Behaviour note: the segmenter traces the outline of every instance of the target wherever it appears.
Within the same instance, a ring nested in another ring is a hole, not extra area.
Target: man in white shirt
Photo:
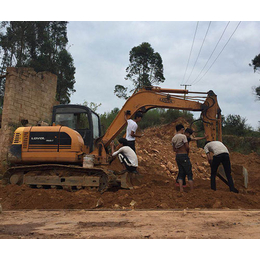
[[[221,163],[222,163],[228,182],[229,187],[232,192],[238,193],[234,186],[233,180],[231,174],[231,166],[230,161],[229,152],[227,148],[222,142],[218,141],[207,141],[204,146],[204,150],[207,156],[207,158],[211,166],[211,188],[212,190],[216,190],[216,180],[217,170],[220,164]],[[213,160],[211,159],[210,152],[214,153],[213,154]]]
[[[136,171],[136,170],[138,166],[138,159],[136,154],[128,145],[128,143],[126,139],[125,138],[121,138],[117,141],[119,141],[119,146],[117,147],[117,151],[115,151],[114,143],[111,143],[112,156],[114,157],[114,156],[118,155],[118,157],[121,163],[125,166],[127,170],[131,172]]]
[[[140,135],[136,133],[138,127],[137,123],[140,122],[143,116],[144,115],[140,112],[137,112],[135,115],[134,120],[130,119],[127,119],[127,113],[125,113],[125,119],[127,122],[126,135],[126,139],[128,143],[129,148],[130,146],[136,153],[135,144],[135,138],[138,137],[140,137],[139,138],[143,136],[143,134]]]

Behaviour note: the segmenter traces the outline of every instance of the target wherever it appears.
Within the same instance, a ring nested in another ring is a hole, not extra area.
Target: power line
[[[201,74],[207,65],[212,56],[216,49],[226,30],[230,22],[228,22],[223,32],[222,33],[222,34],[219,39],[216,45],[208,59],[204,66],[198,75],[191,84],[194,84]]]
[[[199,51],[198,55],[194,64],[191,72],[186,82],[187,83],[189,79],[193,72],[195,66],[197,62],[201,52],[203,46],[209,30],[211,23],[210,21],[205,35]]]
[[[199,22],[197,22],[197,23],[194,35],[192,44],[188,60],[185,72],[183,78],[182,82],[184,82],[184,81],[186,74],[190,59],[193,48],[194,43],[198,27]]]
[[[208,69],[204,74],[195,84],[196,84],[204,77],[214,64],[225,48],[236,31],[241,22],[242,21],[240,21],[233,32],[224,46],[216,58]]]

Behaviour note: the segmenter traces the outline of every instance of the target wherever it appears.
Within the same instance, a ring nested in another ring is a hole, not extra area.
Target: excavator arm
[[[144,113],[153,108],[167,108],[194,111],[201,111],[201,119],[203,122],[205,132],[208,136],[208,140],[217,140],[217,131],[218,133],[218,140],[222,140],[221,125],[221,111],[218,105],[217,97],[213,91],[205,92],[189,92],[188,90],[170,89],[155,87],[147,87],[132,95],[126,102],[116,117],[107,130],[104,136],[99,140],[95,150],[91,153],[98,159],[99,163],[105,163],[107,160],[107,148],[111,142],[126,126],[125,111],[130,111],[129,118],[133,118],[134,114],[138,111]],[[198,94],[201,96],[190,97],[185,95],[190,94]]]

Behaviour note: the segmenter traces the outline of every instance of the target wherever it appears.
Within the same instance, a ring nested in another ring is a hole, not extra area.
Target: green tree
[[[99,104],[94,102],[90,102],[84,101],[83,104],[83,106],[89,107],[92,111],[96,112],[98,108],[99,107],[103,104],[99,103]]]
[[[115,107],[117,108],[115,108],[109,112],[105,112],[105,113],[100,115],[100,117],[102,128],[102,134],[105,134],[106,131],[113,121],[119,112],[120,111],[119,108]]]
[[[47,71],[57,75],[58,79],[57,86],[57,100],[61,103],[69,103],[71,94],[76,91],[74,90],[75,76],[74,78],[75,69],[72,56],[66,49],[68,41],[67,36],[67,22],[63,21],[58,22],[44,21],[37,22],[29,21],[12,21],[10,22],[1,22],[0,27],[0,75],[5,73],[7,67],[30,67],[34,68],[36,72]],[[3,98],[4,90],[4,82],[3,78],[0,82],[0,98]]]
[[[251,64],[248,65],[253,66],[254,72],[259,71],[260,69],[260,54],[256,55],[258,56],[254,56],[256,57],[253,59]],[[256,87],[253,87],[254,93],[259,101],[260,101],[260,86]]]
[[[230,135],[243,136],[248,135],[248,133],[252,131],[252,127],[247,125],[246,122],[247,119],[242,117],[239,115],[233,115],[229,114],[226,118],[224,116],[223,121],[223,134]]]
[[[130,93],[135,92],[142,88],[144,86],[150,86],[154,84],[158,84],[165,81],[163,73],[163,66],[162,59],[159,53],[154,51],[154,50],[148,42],[144,42],[136,47],[132,48],[129,54],[129,59],[130,63],[126,70],[127,74],[125,78],[126,80],[130,80],[133,82],[134,88],[130,90]],[[127,88],[121,85],[116,85],[114,92],[119,98],[123,98],[128,99]]]

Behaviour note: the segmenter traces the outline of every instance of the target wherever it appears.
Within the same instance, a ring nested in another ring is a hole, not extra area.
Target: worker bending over
[[[115,152],[115,147],[113,142],[111,143],[112,157],[115,157],[117,154],[120,161],[125,167],[128,171],[132,172],[136,171],[136,170],[138,166],[138,159],[136,154],[133,150],[133,149],[128,146],[128,143],[126,139],[125,138],[121,138],[117,141],[119,141],[119,144],[116,151]]]
[[[212,190],[216,190],[216,178],[217,170],[220,164],[221,163],[222,163],[227,178],[230,191],[233,192],[238,193],[238,192],[234,187],[233,178],[232,180],[231,171],[231,166],[230,161],[229,152],[227,148],[222,142],[218,141],[207,141],[205,144],[204,150],[207,156],[207,158],[211,166],[211,188]],[[214,153],[213,154],[213,160],[211,159],[210,152]]]

